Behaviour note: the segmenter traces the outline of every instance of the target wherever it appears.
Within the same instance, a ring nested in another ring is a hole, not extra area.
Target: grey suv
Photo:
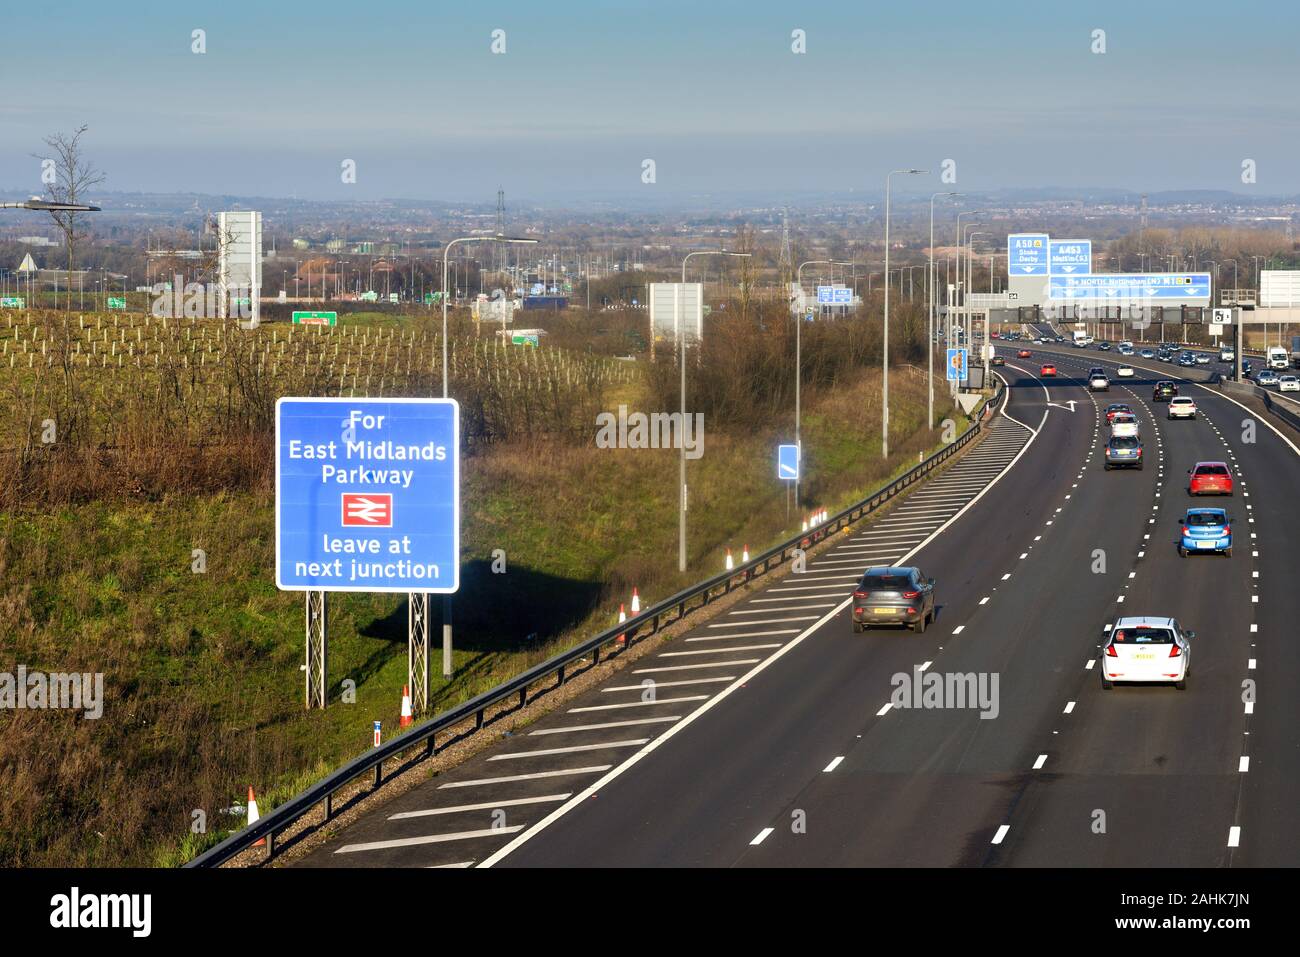
[[[918,567],[904,567],[874,566],[867,569],[853,594],[852,619],[854,633],[860,633],[872,625],[889,623],[907,625],[918,633],[924,633],[927,624],[935,618],[934,579],[925,577]]]

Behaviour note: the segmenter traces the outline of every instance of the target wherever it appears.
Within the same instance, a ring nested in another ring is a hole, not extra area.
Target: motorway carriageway
[[[1061,378],[1037,379],[1043,347],[1032,346],[1032,360],[1007,360],[1008,400],[985,442],[894,508],[809,564],[806,574],[777,581],[547,717],[364,816],[298,863],[321,866],[1145,866],[1295,864],[1300,857],[1300,741],[1290,711],[1300,692],[1300,657],[1287,625],[1300,619],[1297,590],[1264,569],[1290,567],[1289,504],[1300,454],[1260,421],[1255,444],[1243,442],[1241,422],[1253,414],[1211,390],[1189,385],[1204,415],[1194,422],[1168,422],[1150,400],[1151,383],[1176,371],[1134,360],[1139,375],[1093,397],[1081,385],[1087,367],[1116,364],[1094,352],[1052,347]],[[1101,690],[1096,666],[1105,626],[1121,615],[1173,615],[1195,632],[1187,691],[1159,685]],[[937,579],[938,620],[923,634],[880,629],[854,636],[847,609],[849,593],[864,565],[902,561]],[[1237,472],[1239,494],[1223,501],[1234,518],[1234,556],[1176,556],[1187,469],[1199,459],[1224,459]],[[891,708],[895,674],[997,673],[998,717],[985,721],[978,710]],[[1140,417],[1149,465],[1144,471],[1102,471],[1103,405],[1129,401]],[[646,680],[656,681],[654,700],[644,700]]]

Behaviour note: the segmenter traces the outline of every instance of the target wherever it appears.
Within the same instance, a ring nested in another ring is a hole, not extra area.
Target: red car
[[[1031,357],[1031,351],[1022,349],[1017,353],[1018,357],[1023,359]]]
[[[1108,405],[1105,411],[1107,422],[1111,424],[1117,414],[1134,414],[1130,405],[1119,403]]]
[[[1045,377],[1054,377],[1058,374],[1055,365],[1051,364],[1045,364],[1041,366],[1040,372],[1040,376]]]
[[[1233,495],[1234,482],[1230,469],[1226,463],[1214,461],[1197,462],[1189,472],[1188,495],[1220,494]]]

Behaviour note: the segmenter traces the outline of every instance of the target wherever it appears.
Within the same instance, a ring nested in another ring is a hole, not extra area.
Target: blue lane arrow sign
[[[1052,275],[1049,280],[1049,299],[1102,301],[1107,302],[1152,299],[1175,300],[1208,299],[1210,295],[1210,275],[1206,273],[1179,274],[1175,273],[1143,274]]]
[[[1008,273],[1012,276],[1046,276],[1049,271],[1049,238],[1047,234],[1010,234],[1008,238]]]
[[[1091,240],[1050,240],[1049,273],[1053,275],[1063,274],[1069,275],[1092,274],[1092,257]]]
[[[784,480],[799,480],[799,447],[795,445],[779,445],[778,450],[778,478]]]

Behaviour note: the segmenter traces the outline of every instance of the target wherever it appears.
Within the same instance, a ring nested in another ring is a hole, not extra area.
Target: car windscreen
[[[1152,627],[1128,628],[1115,629],[1112,633],[1111,639],[1113,643],[1127,645],[1160,644],[1172,644],[1174,640],[1172,632],[1166,628]]]
[[[1223,465],[1200,465],[1196,467],[1195,474],[1200,475],[1228,475],[1228,469]]]
[[[1190,526],[1217,526],[1225,523],[1225,519],[1223,515],[1212,513],[1189,513],[1186,517],[1186,524]]]
[[[864,590],[894,590],[911,587],[912,583],[910,577],[905,575],[875,574],[867,574],[862,580],[860,588]]]
[[[1139,444],[1138,438],[1134,436],[1122,436],[1112,438],[1109,444],[1111,448],[1118,449],[1130,449],[1137,448]]]

